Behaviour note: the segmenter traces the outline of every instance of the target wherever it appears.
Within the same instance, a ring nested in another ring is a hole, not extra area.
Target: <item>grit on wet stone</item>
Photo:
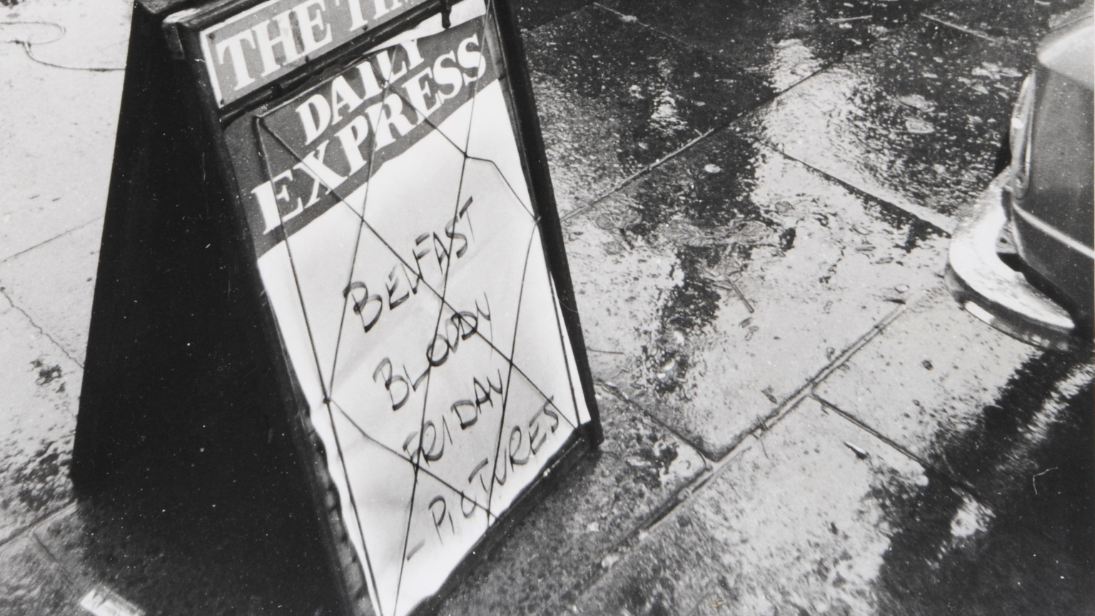
[[[715,55],[728,64],[760,78],[775,92],[781,92],[838,61],[850,53],[867,48],[891,32],[905,25],[932,3],[928,0],[792,0],[727,2],[723,0],[700,0],[689,3],[687,10],[659,0],[604,0],[601,4],[636,19],[641,23]]]
[[[984,0],[977,2],[969,2],[962,0],[940,0],[931,6],[925,15],[986,36],[1025,46],[1035,44],[1047,33],[1050,26],[1065,19],[1084,4],[1084,0],[1042,0],[1035,2],[1018,2],[1011,0]]]
[[[926,20],[919,20],[866,52],[856,54],[750,114],[733,128],[743,135],[761,140],[789,156],[868,193],[892,203],[949,232],[955,228],[955,215],[961,206],[972,201],[993,176],[997,152],[1007,131],[1011,105],[1032,60],[1030,49],[989,40]]]
[[[675,511],[606,573],[577,606],[579,614],[624,613],[616,606],[627,606],[630,614],[713,613],[779,614],[790,613],[846,614],[874,613],[878,607],[874,589],[888,559],[902,557],[891,550],[895,528],[888,494],[898,491],[914,495],[924,492],[930,482],[919,465],[835,413],[826,413],[818,402],[808,400],[800,404],[770,430],[737,451],[729,463],[684,506]],[[871,455],[862,457],[845,444],[850,443]]]
[[[771,94],[769,88],[759,78],[612,11],[593,4],[527,34],[526,48],[560,213],[570,212],[608,193],[622,181],[713,130],[721,127]]]
[[[87,613],[77,605],[80,589],[74,586],[57,567],[50,557],[33,538],[24,537],[0,547],[0,571],[5,572],[0,577],[0,613],[15,616],[48,614],[54,616],[82,616]]]
[[[894,207],[839,184],[767,148],[728,133],[718,133],[591,209],[566,221],[564,231],[594,376],[599,382],[672,427],[712,459],[718,459],[883,318],[919,292],[936,284],[944,263],[946,239],[940,231]]]

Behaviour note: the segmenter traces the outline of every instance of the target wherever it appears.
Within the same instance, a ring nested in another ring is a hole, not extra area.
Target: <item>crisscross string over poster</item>
[[[322,442],[346,530],[361,563],[376,612],[385,616],[406,614],[438,590],[463,559],[590,418],[541,233],[541,220],[528,182],[515,122],[507,68],[491,6],[479,0],[464,0],[447,29],[436,20],[392,38],[287,101],[239,119],[226,133],[257,256],[262,283],[314,426]]]

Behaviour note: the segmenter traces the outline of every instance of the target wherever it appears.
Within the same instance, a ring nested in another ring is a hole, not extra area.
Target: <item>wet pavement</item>
[[[1095,607],[1095,365],[1090,356],[1045,352],[1017,342],[964,313],[942,286],[948,236],[963,207],[988,183],[1013,100],[1040,35],[1077,1],[781,0],[774,1],[524,0],[517,3],[606,439],[602,446],[552,482],[542,501],[491,544],[455,590],[433,607],[441,614],[1091,614]],[[260,457],[226,474],[212,455],[196,466],[148,469],[136,460],[111,487],[76,498],[67,477],[122,74],[56,69],[31,60],[19,44],[0,45],[0,138],[5,144],[0,221],[0,614],[82,614],[78,602],[91,591],[108,592],[149,614],[326,614],[334,609],[322,564],[291,520],[303,512],[275,504],[282,484]],[[0,40],[34,37],[33,53],[56,64],[109,67],[123,62],[128,26],[126,1],[25,0],[0,2]],[[16,20],[62,24],[66,35],[44,24],[3,26]]]

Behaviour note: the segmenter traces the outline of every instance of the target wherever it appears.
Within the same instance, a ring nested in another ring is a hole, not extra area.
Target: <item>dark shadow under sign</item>
[[[600,442],[600,427],[520,39],[503,0],[277,0],[186,4],[146,0],[136,8],[72,469],[78,487],[93,485],[146,448],[184,459],[207,441],[245,455],[280,442],[293,451],[287,473],[299,475],[300,494],[311,501],[348,611],[361,611],[362,580],[377,614],[407,614],[434,596],[468,556],[567,453]]]

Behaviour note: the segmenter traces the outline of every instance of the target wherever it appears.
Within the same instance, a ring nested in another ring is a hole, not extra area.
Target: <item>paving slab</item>
[[[12,6],[0,6],[0,21],[17,23],[3,26],[4,37],[30,41],[29,49],[39,61],[32,59],[20,44],[0,45],[0,63],[6,68],[0,76],[0,139],[6,152],[0,182],[0,261],[102,216],[107,196],[123,75],[120,71],[103,72],[46,66],[46,62],[66,67],[124,68],[131,3],[119,0],[105,2],[41,0]],[[48,127],[48,130],[27,130],[27,127]]]
[[[857,54],[806,81],[736,124],[742,133],[762,140],[784,153],[876,197],[890,202],[950,232],[955,228],[957,209],[972,200],[992,178],[997,151],[1007,130],[1013,100],[1033,58],[1031,50],[1002,42],[995,42],[922,19],[867,52]]]
[[[439,614],[514,614],[557,613],[566,591],[598,572],[604,553],[675,504],[680,491],[706,467],[702,458],[690,447],[628,405],[608,395],[600,395],[599,401],[606,438],[597,455],[587,456],[565,475],[557,488],[543,498],[486,556],[480,564],[439,607]]]
[[[573,613],[649,615],[679,613],[714,614],[1082,614],[1095,604],[1089,581],[1092,570],[1080,558],[1063,554],[1052,542],[1016,523],[1028,510],[1001,512],[988,507],[967,492],[809,398],[739,453],[685,504],[645,536],[608,558],[605,575],[582,593],[573,607]]]
[[[58,343],[69,357],[82,366],[86,349],[103,221],[99,218],[0,263],[0,290]]]
[[[707,53],[688,46],[607,9],[593,5],[556,20],[526,35],[526,47],[555,190],[561,214],[606,194],[620,182],[753,107],[771,93],[760,79],[723,63]]]
[[[1080,430],[1085,413],[1074,408],[1095,377],[1095,366],[1091,359],[1037,349],[1002,334],[962,310],[943,287],[932,290],[815,389],[818,397],[882,434],[933,467],[973,486],[981,497],[1000,506],[1016,496],[1016,490],[1032,490],[1031,477],[1052,465],[1043,466],[1039,452],[1063,433]]]
[[[868,47],[891,32],[902,27],[931,3],[927,0],[826,0],[822,1],[802,0],[699,0],[685,4],[668,3],[660,0],[603,0],[602,4],[624,14],[635,17],[639,22],[712,53],[728,63],[764,78],[773,91],[781,92],[849,54]]]
[[[944,267],[946,239],[940,231],[894,207],[850,189],[763,146],[724,131],[709,138],[594,207],[564,222],[567,248],[593,374],[605,387],[613,388],[682,435],[713,459],[718,459],[847,348],[919,289],[935,286]]]
[[[78,398],[82,382],[82,370],[39,328],[0,293],[0,371],[5,376],[0,383],[0,543],[36,520],[61,507],[71,499],[71,486],[68,476]]]
[[[807,399],[758,440],[753,439],[685,506],[676,511],[610,568],[604,577],[581,596],[576,612],[594,614],[636,614],[703,613],[783,614],[872,613],[879,607],[871,589],[885,565],[894,530],[888,522],[887,489],[917,494],[931,482],[918,464],[834,413],[826,413],[819,403]],[[859,455],[849,444],[866,453]]]
[[[0,547],[0,570],[3,574],[0,578],[0,613],[10,616],[38,616],[46,614],[58,616],[79,616],[88,614],[78,605],[80,598],[77,590],[66,578],[63,570],[49,556],[32,537],[23,537]]]
[[[1034,44],[1047,33],[1052,24],[1083,4],[1085,0],[1040,0],[1036,2],[1017,2],[1010,0],[983,0],[979,2],[968,2],[961,0],[941,0],[925,13],[934,18],[988,37],[998,38],[1026,45]]]

